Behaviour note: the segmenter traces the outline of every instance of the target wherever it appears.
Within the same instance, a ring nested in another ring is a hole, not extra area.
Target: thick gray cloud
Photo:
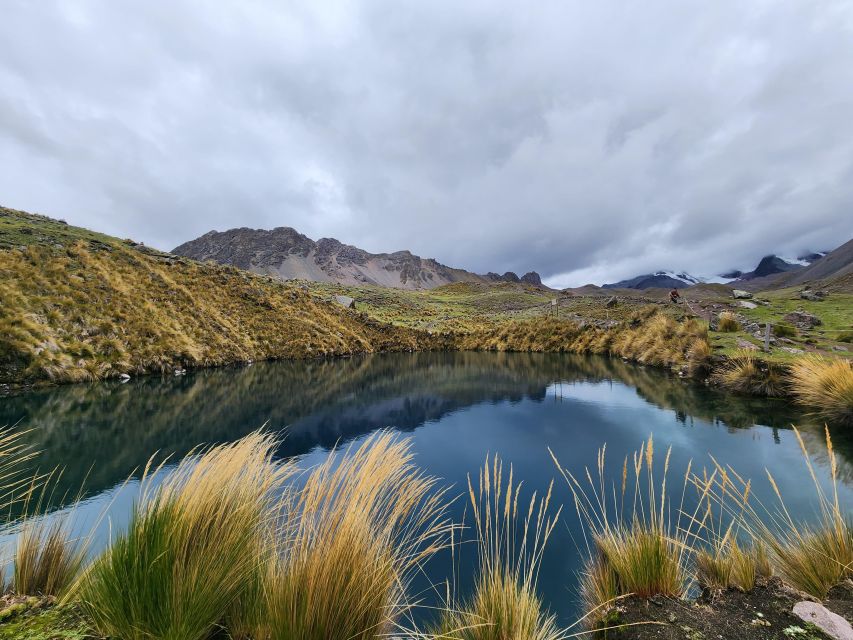
[[[555,286],[612,280],[659,268],[685,269],[702,275],[752,265],[763,253],[829,249],[853,236],[853,2],[842,1],[700,0],[498,2],[486,0],[403,3],[393,0],[274,0],[135,2],[127,0],[0,0],[0,202],[168,249],[213,228],[292,226],[313,237],[332,236],[375,252],[405,249],[475,271],[537,269]]]

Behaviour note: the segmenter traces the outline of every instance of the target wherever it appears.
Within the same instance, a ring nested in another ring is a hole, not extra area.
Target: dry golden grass
[[[565,635],[556,625],[554,616],[547,613],[535,590],[544,549],[559,517],[559,509],[553,517],[548,515],[552,487],[539,501],[534,493],[525,512],[523,503],[519,512],[520,483],[513,484],[512,467],[504,487],[502,462],[496,457],[490,460],[488,456],[479,476],[479,484],[476,493],[469,477],[468,492],[479,552],[479,570],[473,596],[468,600],[460,602],[449,597],[436,629],[428,635],[434,638],[468,640],[555,640]]]
[[[674,523],[670,520],[672,509],[667,490],[670,450],[666,453],[660,485],[656,483],[654,469],[654,444],[651,436],[630,459],[625,459],[622,466],[621,487],[609,486],[605,479],[605,447],[599,451],[596,477],[587,468],[584,482],[567,469],[562,468],[552,453],[552,458],[570,487],[578,515],[590,532],[586,565],[581,575],[581,595],[587,614],[595,614],[588,619],[590,624],[597,625],[615,598],[631,594],[646,597],[657,595],[683,597],[692,579],[689,563],[692,538],[689,525],[695,521],[695,515],[688,518],[687,526],[681,527],[681,507],[677,508],[678,517]],[[682,496],[690,475],[689,465],[685,475]]]
[[[733,313],[729,312],[721,312],[718,317],[718,332],[736,332],[740,330],[740,325]]]
[[[122,533],[82,577],[76,593],[99,633],[128,640],[198,640],[205,638],[249,588],[257,571],[259,536],[266,530],[284,481],[293,473],[292,465],[275,463],[271,458],[277,442],[270,436],[256,432],[234,443],[215,447],[184,458],[159,486],[154,479],[158,472],[146,471],[140,503],[135,508],[127,531]]]
[[[294,284],[281,282],[233,268],[144,253],[119,241],[93,244],[81,240],[62,248],[33,245],[21,249],[0,250],[0,300],[0,380],[19,382],[44,379],[60,382],[77,382],[184,367],[209,366],[252,360],[283,358],[303,358],[391,350],[439,348],[442,339],[421,332],[376,322],[320,298]]]
[[[695,557],[697,580],[701,587],[716,590],[722,590],[733,588],[746,592],[752,591],[758,578],[767,579],[773,574],[765,546],[760,542],[744,549],[735,539],[727,539],[709,549],[698,550]]]
[[[776,397],[785,395],[787,388],[785,374],[779,365],[759,359],[750,350],[742,350],[737,353],[715,373],[714,378],[716,382],[726,389],[740,393]]]
[[[410,440],[400,440],[387,432],[379,432],[339,459],[333,454],[308,476],[305,487],[287,497],[281,507],[282,530],[277,534],[277,547],[263,575],[263,612],[252,635],[257,640],[367,640],[393,633],[409,608],[407,585],[413,574],[426,559],[445,545],[449,526],[445,518],[445,492],[436,489],[436,479],[422,474],[413,464]]]
[[[27,517],[16,535],[12,587],[14,593],[27,595],[63,596],[78,574],[83,564],[85,553],[84,545],[71,538],[67,518],[60,516],[48,517]]]
[[[853,365],[850,361],[841,359],[830,360],[814,356],[808,356],[796,360],[791,367],[790,380],[793,393],[799,402],[814,408],[819,415],[828,421],[848,423],[853,422]]]
[[[722,509],[727,495],[729,503],[726,509],[737,518],[740,527],[758,543],[768,550],[773,568],[786,582],[815,597],[823,599],[831,588],[846,578],[853,577],[853,529],[849,516],[839,502],[837,484],[837,464],[828,428],[825,433],[831,476],[831,493],[827,494],[818,479],[799,431],[793,430],[800,445],[804,460],[814,483],[819,511],[819,521],[811,523],[794,520],[785,505],[783,497],[773,476],[768,472],[768,479],[777,499],[777,506],[772,509],[750,496],[751,483],[742,479],[732,470],[717,463],[711,492]]]

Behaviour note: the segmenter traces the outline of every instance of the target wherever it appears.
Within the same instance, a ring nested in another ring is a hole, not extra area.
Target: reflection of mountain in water
[[[758,424],[784,428],[801,418],[783,403],[736,397],[677,380],[655,370],[632,366],[619,360],[550,354],[463,353],[421,353],[381,355],[330,361],[258,363],[250,367],[199,371],[185,377],[138,379],[125,384],[76,385],[40,391],[0,401],[0,425],[18,423],[20,429],[35,428],[27,437],[41,453],[41,466],[65,465],[64,480],[69,489],[76,489],[88,473],[88,491],[99,491],[120,482],[135,468],[142,466],[153,452],[182,455],[198,444],[233,440],[265,424],[275,430],[288,426],[288,434],[281,455],[303,454],[316,446],[329,447],[386,425],[409,431],[456,410],[484,402],[543,400],[551,382],[616,380],[634,387],[642,398],[680,416],[722,421],[734,429]]]

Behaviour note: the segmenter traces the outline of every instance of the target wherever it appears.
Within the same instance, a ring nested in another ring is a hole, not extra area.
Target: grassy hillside
[[[390,350],[437,348],[440,344],[428,334],[385,324],[346,310],[296,284],[289,284],[219,265],[203,264],[154,251],[132,242],[118,240],[43,217],[0,208],[0,270],[5,275],[0,284],[0,381],[19,382],[46,378],[55,381],[83,381],[130,373],[137,374],[192,366],[206,366],[268,358],[299,358]]]
[[[706,285],[685,291],[687,304],[673,305],[664,300],[666,292],[623,292],[610,302],[613,292],[558,292],[523,284],[457,283],[426,291],[276,280],[227,266],[193,261],[44,217],[0,208],[0,301],[0,383],[71,382],[275,358],[299,359],[373,352],[445,349],[508,351],[547,351],[612,355],[705,378],[728,359],[741,356],[744,345],[757,348],[756,323],[784,324],[783,315],[799,309],[819,316],[823,324],[811,330],[793,330],[779,336],[770,354],[755,354],[774,367],[757,366],[758,377],[786,375],[784,366],[807,352],[845,359],[853,326],[853,295],[834,292],[821,302],[801,300],[796,289],[759,293],[755,310],[742,308],[724,286]],[[733,315],[733,331],[708,331],[708,322],[725,312]],[[338,294],[355,298],[357,309],[347,309],[333,301]],[[737,387],[754,387],[754,365],[749,362],[747,386],[739,375]],[[777,384],[772,391],[783,396],[787,388]]]

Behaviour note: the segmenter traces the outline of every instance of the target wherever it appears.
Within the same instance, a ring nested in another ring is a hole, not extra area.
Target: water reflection
[[[129,382],[56,388],[0,400],[0,424],[14,424],[41,453],[40,467],[65,466],[58,495],[75,493],[85,478],[89,499],[79,510],[82,531],[109,505],[109,523],[118,530],[129,515],[138,484],[121,485],[133,470],[143,466],[154,451],[180,456],[201,444],[234,440],[266,423],[272,429],[288,428],[279,456],[300,456],[302,466],[315,465],[336,442],[358,441],[377,428],[389,426],[411,435],[418,465],[460,491],[488,453],[499,453],[529,491],[544,491],[556,474],[546,452],[549,447],[564,466],[578,474],[595,460],[597,449],[606,442],[609,459],[621,470],[621,460],[653,432],[658,447],[673,446],[671,467],[678,476],[692,459],[696,470],[707,464],[709,453],[746,476],[763,481],[765,467],[774,473],[792,515],[813,516],[813,489],[790,424],[804,425],[804,435],[824,488],[829,480],[821,426],[809,426],[803,415],[784,402],[732,396],[617,360],[554,354],[425,353],[385,355],[330,361],[260,363],[250,367],[200,371],[183,377],[147,378]],[[583,536],[572,510],[568,508],[548,547],[540,583],[544,600],[565,625],[576,616],[575,576],[582,560],[576,549]],[[836,450],[841,457],[841,504],[853,504],[850,435],[833,432]],[[454,573],[449,555],[432,560],[415,588],[422,593]],[[472,558],[458,555],[460,590],[470,588]],[[554,503],[570,503],[567,488],[558,484]],[[464,499],[452,506],[451,515],[458,522],[464,517]],[[96,548],[105,545],[110,530],[105,525],[96,537]],[[757,481],[754,491],[759,497],[764,491]]]
[[[575,382],[617,382],[633,388],[641,400],[672,412],[676,420],[685,425],[697,419],[723,425],[728,429],[744,429],[760,423],[776,430],[807,422],[785,402],[728,395],[681,381],[657,370],[635,366],[618,360],[557,354],[421,353],[378,355],[331,361],[259,363],[249,367],[199,371],[182,377],[144,378],[121,384],[73,385],[0,399],[0,425],[17,424],[19,429],[32,429],[25,438],[42,453],[38,461],[42,467],[65,466],[63,482],[72,492],[86,479],[88,492],[97,492],[118,484],[156,452],[181,455],[200,444],[234,440],[266,423],[272,429],[288,428],[281,456],[302,454],[317,446],[326,449],[387,425],[406,432],[465,408],[484,403],[532,401],[536,403],[566,401]],[[849,461],[853,441],[838,434],[835,441],[839,453]],[[612,392],[597,402],[615,402]],[[842,470],[851,478],[850,464]]]

